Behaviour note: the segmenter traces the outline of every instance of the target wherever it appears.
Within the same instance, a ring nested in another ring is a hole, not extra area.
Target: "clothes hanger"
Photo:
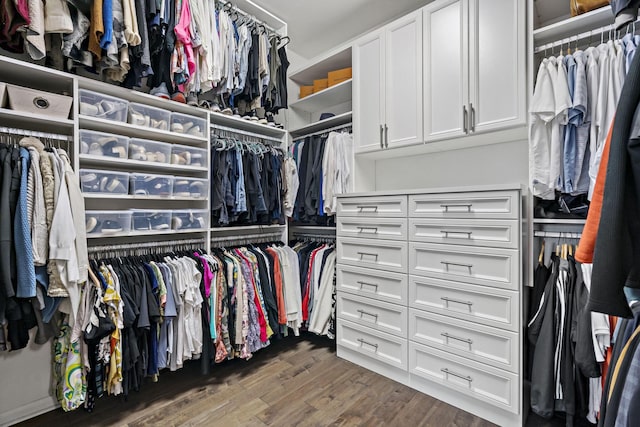
[[[543,238],[541,245],[541,247],[538,259],[539,264],[543,264],[544,263],[545,245],[545,241]]]

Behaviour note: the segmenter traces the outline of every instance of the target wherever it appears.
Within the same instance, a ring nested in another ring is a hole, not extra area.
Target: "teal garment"
[[[35,270],[31,237],[31,230],[29,224],[27,204],[27,189],[28,173],[30,165],[30,154],[27,148],[20,147],[20,163],[21,169],[20,188],[16,214],[14,218],[14,243],[16,251],[17,283],[16,296],[19,298],[32,298],[36,296],[36,283]]]

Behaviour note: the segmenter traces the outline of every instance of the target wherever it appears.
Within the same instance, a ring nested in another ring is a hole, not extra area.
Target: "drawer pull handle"
[[[369,286],[375,288],[375,291],[373,292],[377,291],[378,287],[378,284],[370,283],[361,281],[357,281],[357,282],[360,286],[360,289],[362,289],[366,286]]]
[[[471,346],[473,342],[472,339],[468,339],[457,337],[446,332],[442,332],[440,335],[444,337],[446,340],[451,339],[467,343],[468,344]]]
[[[446,267],[446,271],[450,270],[449,269],[449,266],[454,265],[452,266],[457,266],[464,267],[469,269],[469,274],[471,274],[471,270],[473,266],[472,264],[468,264],[445,261],[443,261],[439,262]]]
[[[456,373],[446,368],[442,368],[441,371],[442,372],[447,376],[450,375],[460,378],[469,382],[470,384],[473,380],[472,377],[468,376],[465,376],[461,374]]]
[[[473,302],[469,301],[465,301],[451,298],[447,297],[441,297],[440,299],[445,302],[445,306],[448,308],[450,302],[469,306],[469,310],[471,310],[472,305],[473,307]]]
[[[364,230],[373,230],[373,232],[366,234],[377,234],[378,232],[378,227],[366,226],[357,226],[359,234],[360,233],[364,233]]]
[[[467,212],[471,212],[472,204],[469,203],[465,204],[442,204],[439,206],[443,208],[443,212],[449,212],[450,207],[451,208],[466,208]]]
[[[360,338],[356,340],[361,343],[361,347],[365,344],[371,347],[375,348],[375,350],[377,353],[378,345],[379,344],[371,343],[363,339]]]
[[[374,257],[377,262],[378,256],[378,254],[374,253],[361,252],[357,252],[358,255],[360,255],[360,259],[362,260],[364,256],[369,256]]]
[[[378,315],[379,314],[373,313],[372,313],[365,311],[361,309],[358,309],[357,312],[360,313],[360,316],[362,319],[363,315],[367,315],[376,319],[377,321]]]
[[[373,212],[377,212],[378,210],[378,206],[357,206],[358,211],[361,212],[362,212],[366,210],[370,210]]]
[[[472,233],[472,231],[466,231],[446,230],[441,230],[441,233],[445,235],[443,236],[446,238],[451,238],[450,234],[456,235],[455,234],[461,235],[460,234],[466,235],[466,239],[471,239]]]

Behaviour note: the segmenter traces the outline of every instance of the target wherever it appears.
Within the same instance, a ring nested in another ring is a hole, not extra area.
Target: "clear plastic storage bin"
[[[130,103],[129,106],[128,122],[131,124],[141,126],[148,127],[159,130],[169,130],[169,124],[171,116],[170,112],[166,110],[136,103]]]
[[[119,195],[126,195],[129,191],[129,174],[125,172],[116,172],[103,170],[87,169],[80,169],[79,173],[80,177],[81,188],[83,193],[95,193]]]
[[[198,167],[202,167],[206,166],[207,158],[207,151],[204,149],[195,147],[180,145],[173,145],[171,155],[171,164]]]
[[[207,210],[174,210],[172,216],[172,228],[175,230],[202,229],[206,228],[207,224]]]
[[[87,130],[80,130],[80,153],[89,155],[110,157],[122,159],[127,159],[128,157],[129,138],[124,136],[117,135],[93,131]]]
[[[128,233],[131,228],[131,211],[86,211],[85,215],[86,221],[86,230],[88,235],[103,234],[119,234]]]
[[[79,89],[80,105],[80,114],[89,116],[99,118],[121,122],[126,122],[127,118],[128,101],[123,99],[102,94],[84,89]]]
[[[135,231],[154,231],[171,230],[171,225],[172,211],[164,210],[154,210],[132,209],[132,229]]]
[[[138,196],[158,196],[169,197],[173,195],[174,176],[137,173],[132,173],[130,176],[130,194]]]
[[[175,177],[173,187],[173,195],[177,197],[185,197],[202,198],[208,196],[208,181],[204,179],[185,177]]]
[[[143,161],[161,163],[169,163],[171,155],[171,145],[167,143],[151,141],[142,139],[132,138],[129,143],[129,159]]]
[[[173,132],[190,135],[203,138],[205,137],[206,124],[206,120],[204,119],[175,112],[171,113],[171,123],[170,130]]]

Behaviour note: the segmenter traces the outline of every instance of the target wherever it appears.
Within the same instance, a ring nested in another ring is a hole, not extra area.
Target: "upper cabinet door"
[[[355,143],[355,150],[359,152],[383,149],[384,109],[384,65],[383,61],[384,35],[383,31],[376,31],[355,42],[353,48],[353,119]]]
[[[470,92],[469,107],[471,111],[470,132],[481,132],[525,124],[526,103],[525,34],[525,2],[509,0],[470,0],[469,22],[470,38]]]
[[[466,135],[467,131],[468,115],[467,105],[468,91],[468,0],[445,0],[435,2],[424,8],[424,109],[425,140],[429,141]]]
[[[423,128],[422,53],[423,40],[422,35],[422,11],[418,10],[386,26],[386,34],[385,71],[386,75],[385,130],[385,147],[397,146],[421,143],[423,139]]]

